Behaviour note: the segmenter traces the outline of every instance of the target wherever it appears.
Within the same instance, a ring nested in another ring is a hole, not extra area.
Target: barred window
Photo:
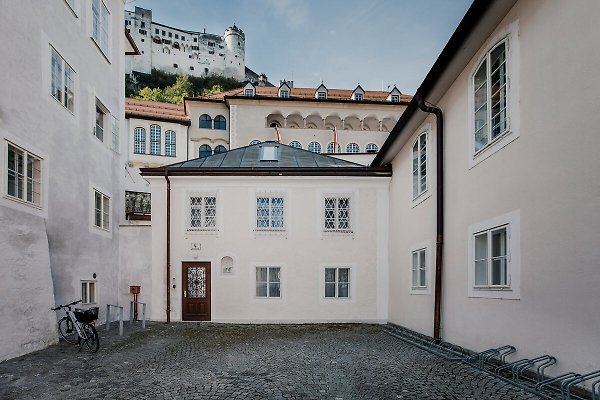
[[[145,128],[141,127],[136,127],[134,131],[134,153],[139,154],[145,154],[146,152],[146,132]]]
[[[256,230],[285,230],[284,217],[284,198],[280,196],[257,196],[256,221]]]
[[[165,132],[165,155],[173,157],[176,156],[176,135],[174,131],[169,130]]]
[[[335,150],[334,152],[334,144],[333,142],[329,142],[327,146],[327,153],[331,154],[332,153],[341,153],[341,147],[339,143],[336,143]]]
[[[315,153],[321,153],[321,144],[317,142],[310,142],[308,146],[308,151]]]
[[[326,197],[324,200],[324,231],[328,231],[351,232],[350,213],[350,197]]]
[[[359,145],[356,143],[349,143],[346,147],[346,152],[349,153],[359,153],[360,149]]]
[[[302,146],[300,142],[296,141],[293,141],[289,143],[289,146],[295,148],[302,149]]]
[[[366,152],[369,153],[377,153],[378,151],[378,147],[377,145],[373,143],[368,143],[366,147]]]
[[[198,196],[194,195],[190,197],[190,222],[189,226],[190,230],[217,230],[216,203],[216,196]]]
[[[151,125],[150,128],[150,154],[155,155],[160,155],[161,153],[161,127],[158,125]]]

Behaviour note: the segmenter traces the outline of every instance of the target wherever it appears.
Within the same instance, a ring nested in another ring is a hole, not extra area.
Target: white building
[[[171,73],[196,76],[219,75],[243,81],[246,77],[245,58],[245,33],[235,25],[226,29],[222,35],[184,30],[164,25],[153,21],[151,10],[135,7],[135,11],[125,11],[125,27],[130,33],[141,52],[141,56],[127,57],[126,73],[139,72],[148,74],[154,68]]]
[[[600,235],[599,134],[600,53],[593,51],[600,37],[600,29],[595,22],[600,16],[600,3],[596,2],[475,1],[433,66],[372,165],[391,165],[389,241],[389,321],[477,351],[508,344],[517,347],[516,359],[549,354],[558,358],[558,364],[545,372],[553,376],[567,371],[590,372],[600,367],[600,273]],[[419,110],[419,99],[436,106],[443,117],[440,132],[436,115]]]

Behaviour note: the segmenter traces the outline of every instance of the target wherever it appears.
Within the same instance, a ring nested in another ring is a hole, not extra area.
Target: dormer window
[[[401,98],[401,93],[397,88],[395,85],[394,88],[390,91],[388,96],[386,100],[392,102],[400,102]]]
[[[354,100],[359,101],[363,101],[363,94],[357,93],[355,93]]]
[[[364,99],[364,94],[365,92],[363,88],[362,88],[359,83],[352,93],[351,99],[355,101],[363,101]]]
[[[327,95],[328,89],[321,83],[319,87],[316,89],[315,94],[315,98],[320,100],[324,100],[327,99]]]
[[[252,89],[245,89],[245,91],[244,95],[247,97],[252,97],[254,94],[254,90]]]
[[[399,102],[400,100],[400,96],[398,95],[392,95],[391,98],[391,102]]]
[[[327,98],[327,92],[322,91],[317,93],[317,97],[319,100],[323,100]]]
[[[280,90],[279,97],[284,98],[289,98],[289,91],[287,90]]]
[[[261,146],[260,149],[260,161],[278,161],[278,147],[276,146]]]

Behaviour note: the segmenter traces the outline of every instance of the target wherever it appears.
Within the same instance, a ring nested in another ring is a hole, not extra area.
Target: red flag
[[[334,132],[333,145],[333,153],[336,153],[337,151],[337,128],[335,125],[333,131]]]
[[[278,130],[278,128],[279,127],[275,126],[276,136],[277,134],[277,140],[280,145],[281,143],[281,136]]]

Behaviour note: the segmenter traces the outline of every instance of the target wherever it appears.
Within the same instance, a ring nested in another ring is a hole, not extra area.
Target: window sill
[[[255,236],[287,236],[287,230],[285,229],[263,229],[255,228],[254,231]]]
[[[219,229],[212,229],[192,228],[188,228],[186,231],[187,233],[192,234],[211,234],[216,235],[219,233]]]
[[[15,202],[38,210],[43,210],[42,206],[13,196],[9,194],[5,194],[4,198]]]
[[[502,134],[489,143],[481,149],[474,153],[472,153],[469,162],[469,169],[474,167],[505,147],[520,136],[511,130],[507,130]]]
[[[94,37],[89,37],[100,52],[104,58],[108,63],[109,64],[111,64],[111,62],[108,57],[98,43]]]
[[[69,110],[63,103],[50,93],[49,94],[51,98],[52,98],[54,102],[58,103],[61,107],[63,109],[68,112],[71,116],[75,117],[74,111]]]
[[[337,236],[342,237],[350,237],[354,238],[354,231],[352,230],[328,230],[326,231],[322,231],[322,236],[327,237],[333,237]]]
[[[412,204],[411,208],[414,208],[425,201],[430,197],[431,197],[431,192],[428,190],[426,190],[412,200]]]
[[[409,293],[411,295],[431,295],[431,291],[429,287],[425,286],[423,287],[412,287],[411,285]]]

